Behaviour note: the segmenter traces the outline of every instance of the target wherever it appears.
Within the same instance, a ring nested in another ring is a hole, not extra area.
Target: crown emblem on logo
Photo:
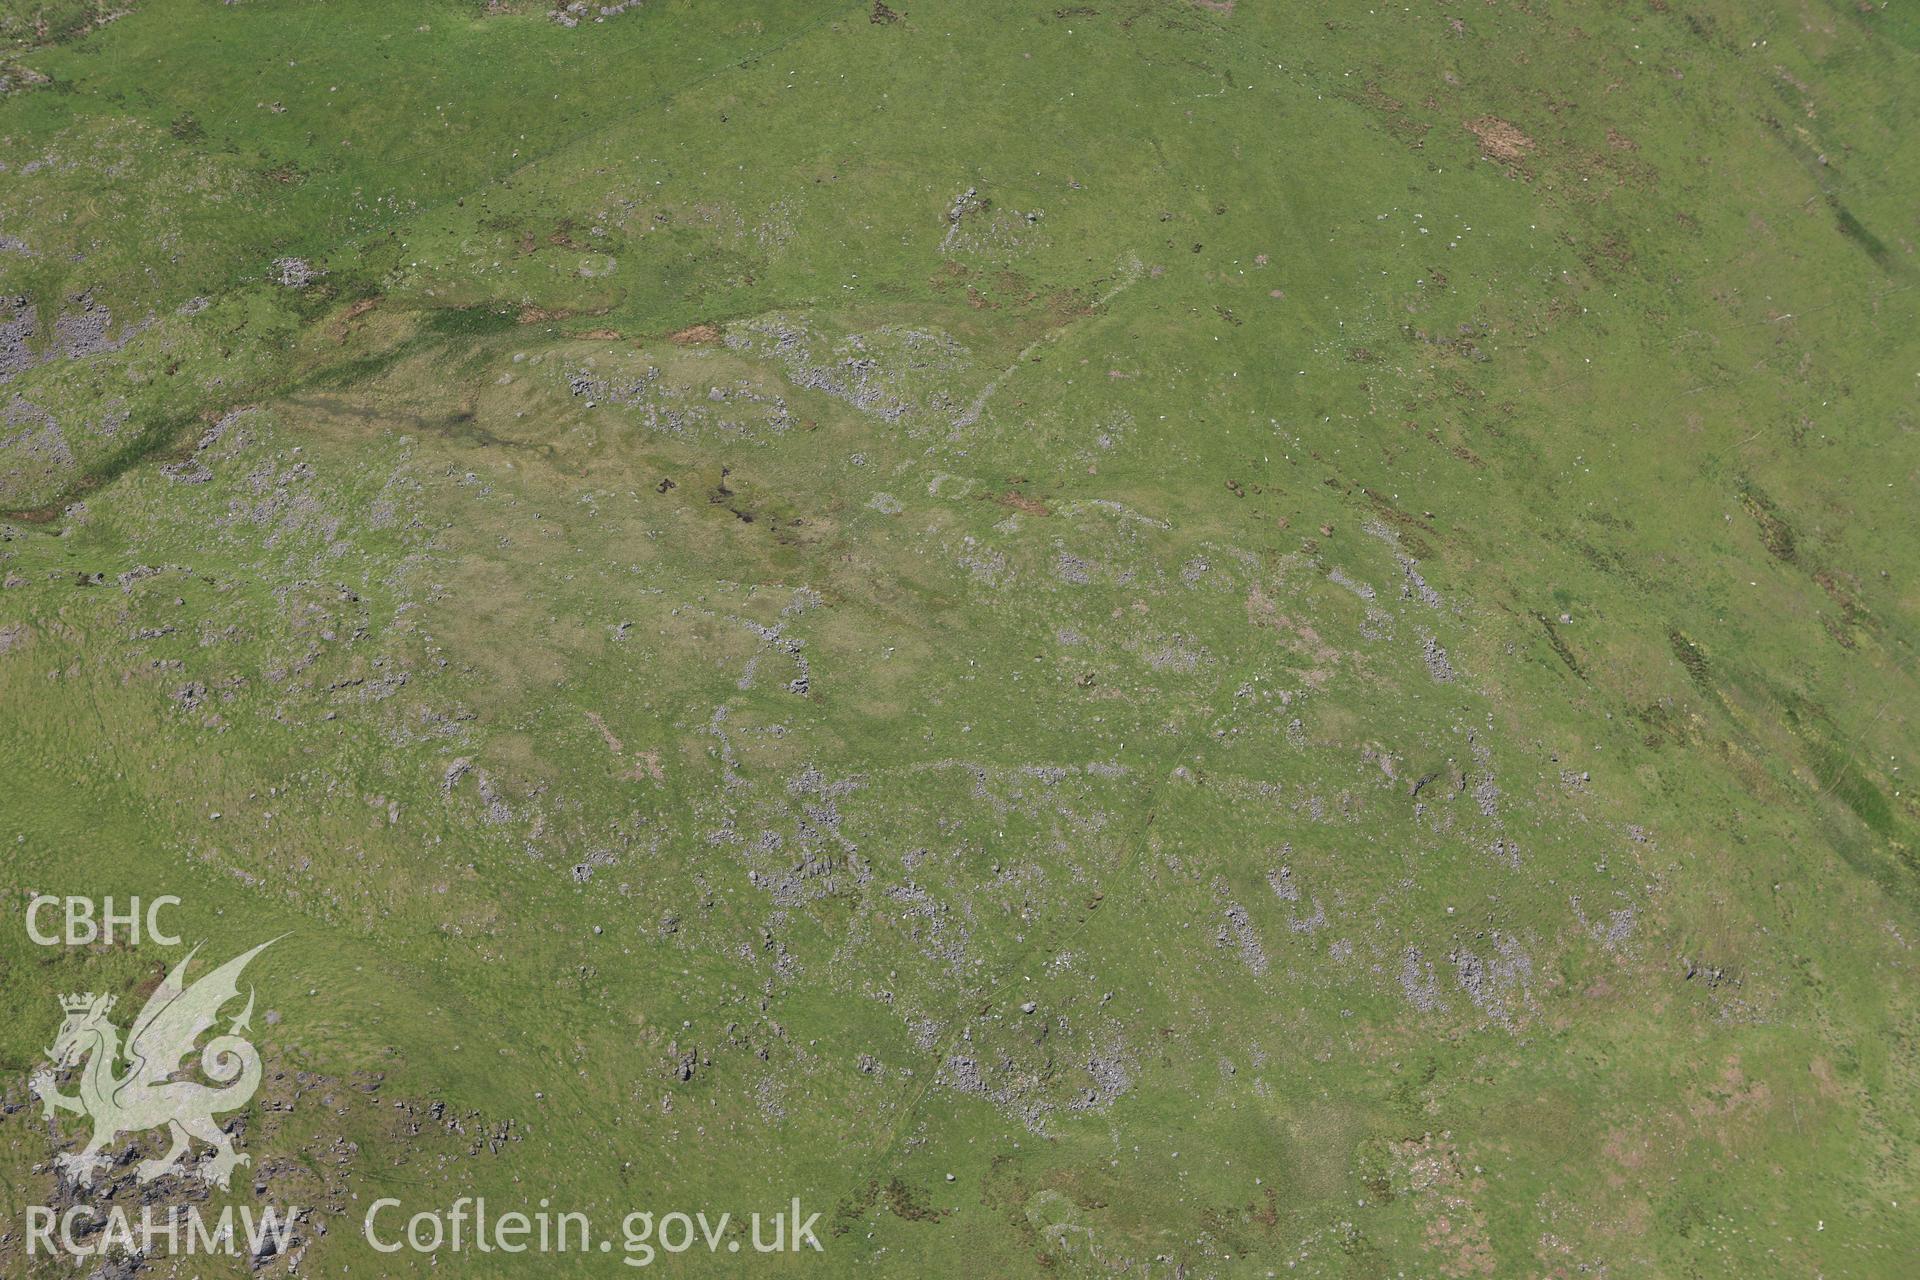
[[[102,1001],[98,1011],[103,1014],[111,1010],[117,998],[111,995],[97,997],[91,992],[78,994],[68,995],[60,997],[61,1007],[68,1012],[84,1012],[94,1008],[97,999]]]

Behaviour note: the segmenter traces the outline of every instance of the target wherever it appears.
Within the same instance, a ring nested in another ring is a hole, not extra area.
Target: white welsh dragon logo
[[[82,1152],[59,1155],[58,1166],[81,1185],[91,1185],[96,1169],[108,1163],[101,1150],[122,1134],[166,1126],[172,1145],[162,1157],[140,1161],[136,1174],[142,1184],[179,1168],[195,1138],[214,1147],[214,1155],[198,1172],[207,1181],[227,1188],[233,1167],[251,1162],[249,1156],[237,1153],[214,1115],[240,1108],[249,1101],[261,1082],[261,1062],[255,1047],[240,1034],[248,1030],[254,1002],[250,988],[246,1006],[225,1033],[206,1043],[198,1064],[213,1086],[189,1079],[174,1080],[202,1034],[217,1024],[220,1008],[238,996],[238,979],[245,966],[276,938],[241,955],[186,986],[184,978],[198,946],[174,967],[134,1020],[123,1051],[118,1030],[108,1017],[116,997],[90,993],[60,998],[67,1016],[47,1055],[59,1070],[82,1065],[77,1097],[60,1093],[51,1069],[43,1069],[30,1081],[50,1120],[58,1109],[93,1117],[94,1133]],[[116,1073],[123,1056],[127,1070]]]

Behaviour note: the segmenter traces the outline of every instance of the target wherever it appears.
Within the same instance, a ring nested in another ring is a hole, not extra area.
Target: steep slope
[[[1849,4],[1341,9],[1153,0],[1094,6],[644,3],[607,14],[501,3],[147,3],[115,18],[73,5],[17,37],[0,110],[0,767],[9,894],[180,895],[182,933],[224,956],[291,930],[258,967],[270,1085],[247,1119],[258,1193],[314,1206],[301,1267],[425,1274],[427,1258],[372,1253],[359,1222],[369,1202],[550,1201],[612,1223],[630,1208],[822,1209],[820,1274],[1902,1275],[1917,1186],[1914,755],[1916,190],[1913,17]],[[64,1194],[48,1160],[84,1130],[47,1127],[26,1090],[70,990],[138,992],[168,951],[42,948],[0,929],[0,1158],[9,1215]],[[698,1249],[674,1265],[732,1275],[755,1263]],[[569,1253],[539,1270],[605,1274],[607,1258]],[[531,1259],[466,1257],[475,1274],[523,1274]]]

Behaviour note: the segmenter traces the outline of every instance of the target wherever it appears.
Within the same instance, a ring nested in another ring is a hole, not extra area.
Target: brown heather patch
[[[1483,153],[1490,158],[1511,164],[1523,159],[1535,146],[1534,141],[1516,126],[1495,116],[1487,115],[1465,122],[1465,127],[1479,139]]]
[[[702,323],[684,328],[669,335],[668,340],[677,345],[686,346],[719,344],[722,339],[721,331],[714,325]]]

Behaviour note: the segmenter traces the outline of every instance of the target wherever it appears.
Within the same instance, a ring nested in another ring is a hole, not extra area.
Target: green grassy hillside
[[[667,0],[553,8],[540,0],[0,0],[0,1223],[0,1275],[77,1274],[25,1248],[24,1214],[78,1195],[53,1162],[89,1132],[28,1092],[72,991],[116,992],[128,1018],[194,940],[214,962],[286,933],[249,971],[266,1082],[239,1122],[251,1163],[227,1191],[115,1169],[96,1200],[310,1205],[295,1248],[267,1260],[139,1259],[137,1274],[620,1275],[621,1254],[383,1256],[360,1229],[372,1201],[626,1211],[819,1209],[823,1254],[695,1249],[655,1264],[688,1275],[1904,1277],[1920,1254],[1920,803],[1916,802],[1920,389],[1920,14],[1895,2],[1315,5],[1186,0],[1057,5]],[[23,926],[32,895],[177,896],[181,946],[38,947]]]

